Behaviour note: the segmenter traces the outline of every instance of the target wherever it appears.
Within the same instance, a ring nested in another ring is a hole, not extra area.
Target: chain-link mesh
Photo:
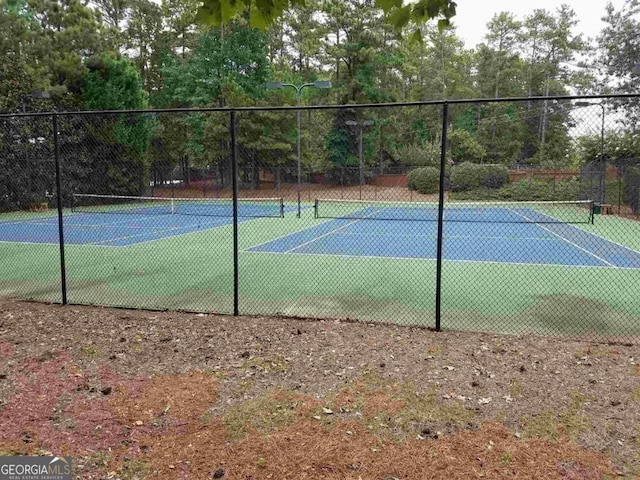
[[[513,332],[531,331],[539,333],[616,339],[640,334],[640,305],[635,290],[640,281],[640,223],[629,216],[630,208],[624,195],[625,185],[621,169],[615,166],[628,157],[638,158],[623,122],[622,111],[615,115],[603,101],[550,102],[543,100],[493,104],[470,104],[465,107],[480,113],[465,128],[474,140],[491,139],[481,144],[486,150],[483,164],[465,162],[468,153],[460,146],[458,129],[451,127],[448,153],[451,157],[450,189],[444,209],[444,250],[442,303],[444,328]],[[454,210],[467,207],[470,216],[492,219],[490,223],[456,224]],[[480,209],[472,202],[484,202]]]
[[[58,219],[56,213],[56,181],[53,149],[52,120],[51,116],[0,117],[0,295],[17,295],[24,298],[61,302],[60,277],[59,238]]]
[[[432,223],[406,222],[390,223],[376,218],[354,219],[348,215],[367,211],[380,202],[433,200],[433,195],[424,195],[408,189],[406,175],[411,169],[380,140],[382,120],[410,114],[418,121],[438,113],[436,106],[417,108],[374,110],[335,109],[301,112],[300,149],[300,179],[298,179],[296,112],[269,112],[269,123],[264,123],[265,112],[240,112],[238,122],[239,172],[240,198],[256,195],[283,197],[285,202],[284,219],[263,218],[241,224],[239,234],[240,251],[239,286],[242,313],[345,318],[429,326],[433,323],[435,272],[435,237]],[[413,131],[387,125],[387,136],[398,136],[393,151],[401,151],[402,141],[412,141]],[[339,208],[320,210],[325,202],[333,202]],[[298,191],[300,199],[300,210],[298,218]],[[430,160],[437,165],[437,157]],[[256,129],[260,124],[269,126]]]
[[[67,256],[68,292],[69,302],[148,308],[164,308],[231,313],[233,309],[233,268],[228,115],[221,113],[186,113],[182,114],[150,114],[66,115],[61,122],[60,147],[65,203],[64,228]],[[217,185],[202,177],[218,172],[220,181]]]
[[[625,121],[628,98],[564,98],[438,103],[368,107],[356,106],[296,110],[260,109],[167,112],[50,114],[41,116],[0,116],[0,289],[2,293],[50,301],[63,300],[56,180],[61,182],[68,302],[248,314],[279,314],[515,333],[525,331],[602,340],[636,341],[640,328],[640,302],[635,290],[640,281],[640,147],[634,124]],[[56,150],[61,170],[56,179]],[[57,144],[52,128],[57,121]]]

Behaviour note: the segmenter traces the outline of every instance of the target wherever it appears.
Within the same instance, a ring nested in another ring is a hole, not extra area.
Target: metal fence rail
[[[340,318],[447,329],[467,329],[507,333],[532,332],[597,340],[636,342],[640,334],[640,183],[640,150],[634,125],[625,123],[628,113],[639,108],[639,95],[598,96],[420,102],[397,104],[305,107],[45,113],[0,116],[0,294],[54,302],[228,313]]]

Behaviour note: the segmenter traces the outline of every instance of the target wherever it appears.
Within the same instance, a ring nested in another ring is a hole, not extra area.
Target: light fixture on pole
[[[374,124],[374,122],[370,120],[366,120],[361,123],[356,121],[350,120],[345,121],[345,125],[355,127],[357,127],[359,131],[359,180],[360,186],[364,185],[365,181],[364,172],[364,163],[363,140],[363,134],[365,127],[370,126]],[[360,200],[362,196],[360,189]]]
[[[332,85],[330,81],[316,81],[312,83],[308,83],[298,86],[289,83],[275,82],[267,82],[265,85],[266,89],[271,90],[281,89],[285,87],[293,87],[296,91],[296,103],[297,107],[300,107],[301,99],[301,91],[306,87],[312,87],[326,89],[331,88]],[[298,209],[297,216],[300,217],[301,213],[301,118],[300,111],[298,108],[297,113],[297,193]]]
[[[602,109],[601,124],[600,147],[600,162],[602,162],[603,173],[600,180],[601,181],[600,196],[600,204],[605,202],[604,186],[605,187],[604,177],[606,176],[606,166],[604,163],[604,143],[605,121],[605,105],[601,102],[597,102],[579,101],[574,104],[579,107],[598,106]]]

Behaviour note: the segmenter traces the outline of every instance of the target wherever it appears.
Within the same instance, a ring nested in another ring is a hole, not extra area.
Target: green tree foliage
[[[267,38],[265,34],[236,22],[224,29],[214,28],[200,35],[198,44],[189,58],[185,60],[175,56],[167,58],[161,70],[164,81],[164,89],[157,99],[157,104],[165,106],[223,106],[227,104],[224,93],[228,87],[253,99],[261,95],[264,89],[263,85],[270,76],[266,47]]]
[[[161,57],[170,48],[164,30],[163,9],[154,2],[147,0],[128,0],[131,7],[131,11],[126,29],[124,33],[124,44],[131,57],[137,65],[144,86],[147,91],[157,91],[161,86],[161,78],[159,69]]]
[[[133,60],[153,107],[295,105],[293,88],[264,94],[263,82],[274,79],[299,85],[320,79],[333,81],[332,90],[304,89],[302,104],[333,103],[341,104],[562,94],[589,86],[589,75],[575,73],[574,65],[586,44],[576,32],[576,16],[566,5],[552,12],[539,9],[522,18],[502,11],[487,24],[484,41],[473,50],[464,47],[453,25],[444,30],[427,19],[451,19],[454,5],[451,0],[427,0],[406,4],[399,0],[330,0],[258,5],[249,0],[228,4],[226,0],[165,0],[98,0],[88,3],[77,0],[0,0],[0,109],[13,112],[55,107],[61,111],[85,108],[84,62],[91,56],[110,52]],[[565,104],[531,100],[516,104],[450,105],[450,159],[459,162],[514,164],[520,163],[557,168],[578,164],[577,153],[570,148],[572,119]],[[367,112],[366,118],[375,122],[364,133],[364,156],[367,169],[389,169],[415,163],[434,165],[439,161],[441,113],[437,106],[416,108],[379,109]],[[180,166],[187,180],[189,169],[206,170],[225,181],[229,180],[228,124],[212,115],[182,115],[176,121],[160,116],[153,140],[157,169],[163,175],[173,166]],[[358,165],[358,129],[344,127],[347,120],[361,120],[354,111],[345,110],[302,113],[302,168],[320,171],[347,164]],[[256,165],[289,168],[295,161],[295,115],[257,114],[238,119],[240,160],[252,167],[243,168],[243,181],[257,185]],[[611,84],[632,87],[628,74],[635,61],[638,0],[628,0],[622,9],[603,8],[607,25],[598,39],[598,64]],[[29,98],[33,90],[48,90],[54,98],[48,103]],[[631,131],[638,124],[631,109],[622,117]],[[194,22],[200,8],[199,18],[220,23],[218,29]],[[249,27],[261,25],[260,17],[269,24],[263,31]],[[610,109],[622,108],[612,103]]]
[[[481,96],[488,98],[493,97],[518,96],[523,94],[522,81],[523,63],[518,51],[519,41],[522,37],[522,22],[516,20],[514,16],[507,12],[501,12],[493,17],[487,26],[488,31],[485,37],[488,42],[479,45],[476,56],[476,64],[478,71],[477,78]]]
[[[149,167],[146,155],[153,133],[154,122],[143,114],[109,114],[97,116],[63,118],[66,136],[74,136],[74,141],[65,142],[65,156],[70,160],[65,163],[65,180],[68,191],[125,195],[144,193],[147,185]],[[106,55],[90,57],[86,63],[83,88],[84,96],[84,108],[90,110],[109,110],[144,109],[149,105],[136,67],[129,59],[119,59]]]
[[[264,84],[271,76],[266,47],[268,37],[263,33],[249,27],[243,22],[235,22],[223,28],[213,28],[199,36],[198,44],[187,60],[178,55],[167,57],[161,69],[164,83],[163,89],[155,98],[156,104],[163,106],[195,107],[202,106],[253,106],[264,93]],[[167,134],[183,138],[184,142],[177,152],[171,154],[171,158],[176,158],[185,165],[201,169],[209,165],[217,166],[220,178],[227,184],[230,179],[230,160],[227,142],[228,127],[221,126],[219,121],[207,115],[188,115],[181,119],[185,127],[181,132],[179,124],[167,124],[163,130]],[[242,127],[245,134],[239,138],[241,153],[252,162],[257,158],[261,137],[275,149],[281,151],[283,147],[282,130],[279,138],[274,135],[263,137],[263,128],[248,120]],[[271,158],[282,158],[281,152],[272,151]],[[168,140],[167,145],[175,143]]]
[[[487,104],[482,107],[481,119],[478,123],[476,139],[486,151],[486,160],[492,163],[499,163],[505,165],[511,165],[522,159],[526,124],[521,117],[522,107],[512,104],[498,103],[496,104]]]
[[[451,131],[449,135],[450,149],[451,156],[455,162],[479,162],[483,160],[486,155],[486,151],[484,147],[477,142],[467,130],[461,129],[456,129]]]
[[[638,75],[632,73],[640,61],[640,38],[638,34],[640,27],[640,0],[625,0],[624,4],[618,11],[610,2],[606,8],[606,14],[603,19],[606,25],[601,32],[597,39],[598,47],[598,55],[593,65],[605,74],[605,78],[598,90],[603,93],[614,91],[629,93],[636,93],[638,89]],[[636,101],[614,106],[616,109],[624,112],[623,121],[627,127],[636,130],[640,116],[640,107]]]
[[[272,24],[289,9],[304,4],[304,0],[284,0],[280,2],[264,2],[249,0],[202,0],[202,4],[198,10],[197,21],[216,26],[221,26],[248,13],[252,27],[263,29]],[[449,19],[455,15],[456,3],[452,0],[419,0],[413,3],[403,4],[402,0],[376,0],[376,6],[388,14],[388,23],[399,31],[411,25],[419,26],[433,19],[438,19],[438,26],[441,30],[449,25]],[[415,41],[419,41],[421,37],[420,29],[416,28],[413,33]]]

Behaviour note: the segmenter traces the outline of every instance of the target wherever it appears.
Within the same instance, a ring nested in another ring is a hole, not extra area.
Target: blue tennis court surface
[[[230,224],[233,219],[222,217],[205,217],[174,215],[155,215],[151,216],[124,214],[99,214],[75,213],[64,217],[64,227],[65,243],[73,245],[124,246],[200,231]],[[59,241],[57,216],[37,219],[6,221],[0,223],[0,242],[13,242],[55,244]],[[245,221],[250,219],[244,218],[239,221]]]
[[[446,260],[599,267],[640,268],[640,252],[628,248],[566,223],[480,223],[445,221],[443,255]],[[341,218],[327,221],[315,226],[248,249],[249,252],[265,252],[285,254],[330,255],[357,257],[419,258],[434,259],[436,255],[437,223],[432,221],[409,221]],[[535,212],[530,212],[528,218],[535,218]]]
[[[232,223],[233,206],[230,200],[205,198],[199,199],[168,199],[152,197],[138,197],[91,195],[91,194],[75,196],[88,202],[84,205],[77,206],[74,213],[65,213],[63,222],[65,243],[70,245],[125,246],[191,233],[228,225]],[[11,218],[0,222],[0,242],[13,242],[43,244],[59,244],[58,217],[52,212],[45,216]],[[285,208],[282,199],[238,199],[239,224],[257,217],[278,217],[294,210],[293,206]]]

